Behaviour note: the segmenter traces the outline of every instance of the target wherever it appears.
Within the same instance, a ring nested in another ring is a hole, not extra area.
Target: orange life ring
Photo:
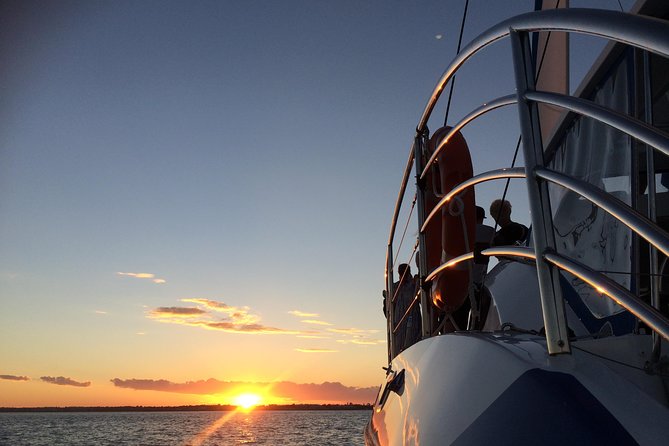
[[[428,271],[433,271],[437,252],[440,258],[437,265],[474,250],[476,221],[475,193],[473,188],[469,188],[441,209],[441,225],[429,225],[426,229],[426,252],[428,259]],[[430,212],[434,205],[428,207],[431,203],[451,190],[457,185],[473,177],[473,171],[470,152],[463,136],[458,132],[449,139],[437,159],[437,168],[431,180],[440,187],[438,192],[427,183],[426,204],[426,211]],[[443,271],[432,283],[432,303],[441,310],[448,312],[454,311],[462,305],[469,293],[470,273],[469,265],[465,262]],[[433,153],[451,127],[443,127],[433,133],[428,146],[428,152]],[[441,228],[440,235],[435,233]]]

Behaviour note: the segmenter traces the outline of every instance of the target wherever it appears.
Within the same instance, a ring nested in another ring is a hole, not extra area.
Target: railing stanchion
[[[419,231],[418,237],[419,245],[418,257],[419,265],[420,298],[422,327],[421,334],[422,338],[430,337],[432,331],[432,307],[427,290],[424,286],[427,269],[427,258],[425,236],[424,231]],[[415,139],[414,147],[415,151],[414,154],[416,177],[417,203],[417,208],[418,228],[422,228],[425,218],[425,199],[424,195],[425,181],[421,179],[421,174],[424,168],[424,159],[423,154],[424,148],[427,144],[427,131],[422,132],[418,132]]]
[[[393,251],[392,244],[389,244],[387,248],[385,274],[385,280],[384,311],[386,318],[387,328],[388,363],[390,364],[393,357],[394,345],[392,331],[393,333],[393,313],[392,296],[394,295],[393,282]]]
[[[537,259],[536,264],[547,345],[549,354],[570,353],[570,349],[564,303],[561,292],[559,271],[557,267],[547,262],[543,257],[544,252],[554,250],[555,242],[547,183],[536,178],[534,174],[535,167],[544,167],[544,156],[537,107],[536,103],[529,101],[525,98],[525,92],[535,90],[534,74],[528,32],[517,32],[512,30],[510,34],[518,100],[519,119],[521,127],[526,172],[528,193],[531,215],[533,241]]]

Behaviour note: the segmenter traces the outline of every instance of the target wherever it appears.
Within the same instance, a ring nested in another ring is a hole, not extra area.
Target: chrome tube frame
[[[458,256],[452,259],[436,268],[426,277],[425,281],[430,282],[442,272],[446,269],[468,260],[474,259],[474,252],[470,252],[465,254]]]
[[[596,120],[617,129],[655,148],[669,157],[669,140],[666,135],[647,124],[634,118],[612,110],[583,99],[554,93],[535,91],[525,93],[525,99],[545,104],[554,105],[579,114]]]
[[[526,178],[524,166],[519,168],[505,168],[493,170],[477,175],[468,180],[457,185],[441,199],[433,209],[420,227],[420,232],[423,233],[431,220],[442,207],[456,195],[468,188],[484,182],[500,179],[515,178]]]
[[[611,279],[599,272],[593,270],[577,261],[561,256],[556,253],[547,253],[543,255],[547,261],[566,271],[571,273],[595,288],[599,292],[609,297],[643,321],[653,330],[669,341],[669,320],[657,310],[650,306],[626,289]]]
[[[573,178],[546,168],[536,169],[534,173],[536,177],[549,181],[577,193],[595,204],[606,211],[653,245],[666,255],[669,256],[669,236],[661,229],[650,220],[621,201],[589,183]]]
[[[519,98],[518,105],[526,172],[533,172],[539,167],[544,166],[544,154],[538,112],[536,103],[525,99],[526,92],[535,90],[535,68],[532,62],[529,34],[512,31],[510,35],[514,60],[514,69],[516,77],[516,87]],[[570,353],[566,315],[560,284],[560,273],[556,267],[541,259],[537,259],[536,266],[548,352],[552,355]],[[550,249],[555,249],[555,238],[548,189],[546,182],[536,182],[532,176],[528,175],[527,187],[530,207],[534,247],[537,253],[544,252]]]
[[[596,287],[604,284],[607,295],[636,315],[664,337],[669,336],[669,320],[608,278],[574,261],[560,257],[554,252],[554,238],[548,193],[548,182],[558,184],[583,196],[612,215],[665,254],[669,256],[669,236],[650,220],[591,184],[545,169],[538,117],[536,111],[537,103],[546,103],[595,119],[622,131],[669,156],[669,138],[645,123],[582,99],[537,90],[534,81],[534,68],[530,57],[528,33],[539,31],[559,31],[591,35],[630,45],[669,58],[669,35],[667,23],[654,18],[613,11],[586,9],[554,9],[520,15],[502,22],[479,35],[456,56],[441,76],[426,105],[416,128],[416,141],[426,134],[428,120],[444,88],[462,64],[485,47],[510,35],[516,79],[517,95],[502,97],[483,105],[468,115],[454,126],[425,165],[416,167],[417,179],[422,179],[451,136],[474,119],[494,109],[517,102],[524,146],[526,179],[532,216],[534,248],[518,247],[497,247],[484,250],[485,255],[513,256],[530,259],[540,257],[536,261],[549,354],[569,352],[564,304],[561,295],[558,269],[564,269],[585,278]],[[415,145],[411,149],[395,208],[388,245],[386,265],[386,281],[387,293],[393,288],[392,272],[393,268],[392,247],[398,216],[417,149]],[[455,195],[466,188],[493,179],[504,169],[482,174],[455,187],[419,225],[423,231],[426,223]],[[423,285],[451,265],[469,259],[471,252],[440,266],[423,279]],[[426,268],[424,238],[420,246],[421,274]],[[419,211],[421,220],[425,214],[425,208]],[[423,301],[423,306],[428,307],[430,302]],[[389,333],[389,352],[392,341]],[[389,321],[389,332],[394,328]]]
[[[424,286],[424,281],[423,276],[427,269],[427,260],[425,234],[421,231],[418,235],[419,248],[418,257],[419,262],[420,284],[419,294],[421,306],[421,336],[426,337],[430,335],[431,331],[432,308],[427,290]],[[416,135],[414,146],[415,150],[414,154],[416,178],[417,200],[418,226],[421,227],[425,216],[425,183],[420,179],[419,174],[423,168],[423,152],[428,143],[428,138],[427,133],[420,135]]]
[[[483,115],[489,112],[502,107],[515,104],[517,103],[517,95],[509,95],[498,98],[483,105],[472,112],[453,126],[443,138],[426,164],[420,175],[420,179],[423,179],[427,174],[430,168],[448,142],[450,138],[458,132],[470,122]]]
[[[558,31],[578,33],[600,37],[634,46],[669,58],[669,34],[663,21],[649,17],[635,15],[621,12],[596,9],[579,9],[559,8],[528,13],[513,17],[494,26],[478,36],[462,49],[442,75],[425,107],[417,127],[420,132],[426,127],[430,116],[445,86],[462,64],[485,47],[507,36],[512,32]]]

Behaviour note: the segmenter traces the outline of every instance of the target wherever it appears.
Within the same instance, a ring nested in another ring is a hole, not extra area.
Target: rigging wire
[[[408,261],[407,263],[409,266],[414,257],[419,245],[418,239],[414,245],[412,252]],[[394,291],[393,295],[391,299],[391,304],[394,304],[395,301],[400,287],[398,286],[397,286]],[[397,283],[398,283],[398,285],[403,282],[404,278],[406,275],[407,270],[406,268],[404,272],[402,275]]]
[[[397,250],[397,251],[393,260],[393,266],[396,262],[402,247],[407,231],[409,225],[411,220],[412,214],[414,210],[416,204],[417,198],[417,191],[414,195],[410,210],[407,219]]]
[[[549,31],[546,40],[541,56],[538,68],[535,77],[535,84],[538,80],[545,60],[545,57],[552,33],[553,32]],[[518,141],[515,150],[511,166],[512,169],[515,165],[522,140],[522,135],[519,135]],[[510,178],[507,178],[501,200],[504,201],[507,195],[510,182]],[[493,217],[495,224],[494,231],[497,232],[498,224],[497,219],[500,217],[498,212],[497,218]],[[561,1],[558,1],[555,6],[555,9],[557,9]],[[499,212],[501,212],[503,208],[500,206]]]
[[[469,0],[466,0],[461,24],[460,31],[457,48],[456,55],[460,53],[463,34],[467,13]],[[447,104],[444,121],[444,126],[448,125],[447,124],[451,101],[455,83],[455,76],[452,76],[450,83],[450,89]]]

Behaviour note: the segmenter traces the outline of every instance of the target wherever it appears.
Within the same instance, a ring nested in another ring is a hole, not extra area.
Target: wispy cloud
[[[315,325],[331,326],[335,324],[333,324],[325,321],[317,320],[301,320],[302,323],[310,324]]]
[[[153,318],[180,318],[198,316],[205,314],[207,312],[199,308],[193,307],[158,307],[150,312],[150,316]]]
[[[330,339],[330,337],[329,336],[317,335],[299,335],[296,337],[300,338],[311,339]]]
[[[239,307],[227,305],[223,302],[208,299],[194,298],[188,298],[186,299],[182,299],[182,302],[194,303],[202,306],[208,310],[223,314],[233,322],[239,324],[253,324],[259,321],[260,317],[254,314],[250,313],[250,307]]]
[[[125,379],[115,378],[110,381],[117,387],[138,390],[147,390],[191,394],[217,394],[233,392],[241,388],[271,388],[270,392],[274,397],[299,402],[336,402],[370,403],[375,399],[378,387],[349,387],[337,382],[330,382],[301,384],[287,381],[270,383],[237,382],[223,381],[212,379],[177,383],[162,379],[157,380],[149,379]]]
[[[105,315],[109,313],[107,311],[99,310],[95,310],[94,313],[96,314]]]
[[[259,334],[287,334],[292,335],[302,333],[299,331],[291,330],[267,326],[260,324],[238,324],[231,322],[222,321],[220,322],[199,322],[190,324],[188,325],[200,326],[204,328],[215,330],[219,330],[232,333]]]
[[[80,387],[88,387],[92,384],[89,382],[79,382],[67,377],[60,376],[58,377],[42,376],[40,379],[45,382],[52,384],[58,385]]]
[[[305,312],[298,310],[292,310],[287,312],[289,313],[288,314],[294,315],[294,316],[302,318],[302,317],[317,318],[321,316],[317,313],[313,313]]]
[[[117,272],[116,274],[119,276],[131,277],[139,279],[146,279],[151,281],[156,284],[162,284],[166,283],[166,280],[162,278],[158,278],[152,273],[145,273],[123,272]]]
[[[384,340],[359,339],[341,339],[336,341],[337,342],[343,344],[366,345],[381,345],[386,343],[386,341]]]
[[[305,348],[297,348],[294,350],[299,352],[306,353],[334,353],[338,352],[337,350],[329,349],[306,348]]]
[[[222,302],[208,299],[188,298],[181,302],[195,303],[197,307],[160,307],[150,311],[148,317],[161,322],[173,323],[232,333],[255,334],[287,334],[291,335],[302,334],[310,334],[310,332],[292,330],[269,326],[260,323],[260,317],[252,313],[248,307],[238,307],[229,305]]]
[[[331,328],[326,330],[335,333],[350,335],[371,334],[380,332],[377,330],[364,329],[352,328]]]
[[[29,381],[29,379],[27,376],[7,375],[0,375],[0,379],[4,380],[19,381]]]

